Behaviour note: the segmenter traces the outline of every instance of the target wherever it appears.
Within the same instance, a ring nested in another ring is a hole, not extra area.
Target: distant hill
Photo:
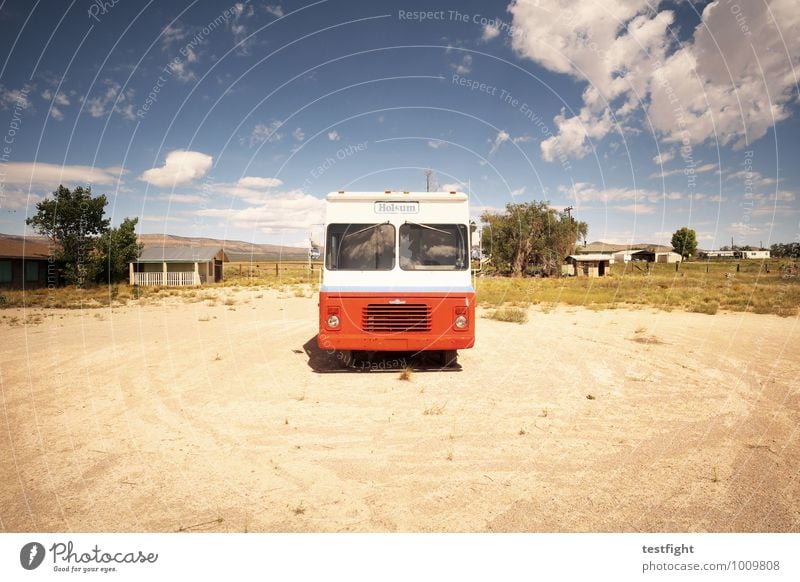
[[[287,260],[302,260],[307,258],[309,251],[305,248],[267,244],[259,244],[242,241],[197,237],[187,237],[164,234],[143,234],[138,237],[141,242],[148,246],[177,246],[222,247],[231,261],[272,260],[282,259]]]
[[[234,240],[228,240],[198,237],[186,237],[166,234],[142,234],[137,237],[141,242],[148,246],[193,247],[222,247],[231,261],[262,261],[283,259],[292,261],[305,260],[308,256],[308,250],[305,248],[275,245],[271,244],[258,244]],[[47,238],[38,236],[27,236],[0,233],[0,240],[26,241],[47,244]]]
[[[21,242],[25,241],[30,242],[45,244],[47,244],[48,241],[46,237],[31,235],[27,236],[10,234],[6,234],[0,233],[0,240],[8,240]]]
[[[629,244],[621,244],[607,243],[600,241],[595,241],[584,245],[578,245],[576,248],[576,253],[609,253],[630,250],[648,250],[652,252],[668,252],[672,250],[672,246],[659,245],[651,243]]]

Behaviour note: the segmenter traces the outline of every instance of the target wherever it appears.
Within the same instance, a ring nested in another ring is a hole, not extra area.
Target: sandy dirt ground
[[[397,371],[339,371],[335,357],[315,348],[317,299],[273,291],[221,290],[217,305],[171,298],[152,304],[80,311],[48,311],[38,324],[10,323],[22,310],[4,310],[1,324],[0,529],[8,532],[343,531],[730,532],[800,531],[800,326],[797,319],[738,313],[713,315],[642,310],[532,309],[526,325],[479,319],[476,348],[461,352],[456,371],[418,370],[405,382]]]

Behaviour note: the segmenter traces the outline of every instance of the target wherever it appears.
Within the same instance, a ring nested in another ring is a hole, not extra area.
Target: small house
[[[145,246],[138,260],[130,262],[130,284],[144,286],[194,286],[223,281],[223,263],[229,260],[221,247],[187,247]]]
[[[759,249],[761,250],[745,250],[741,251],[741,257],[745,259],[749,259],[762,260],[770,258],[770,250]]]
[[[51,282],[54,287],[57,283],[57,271],[52,255],[45,244],[29,241],[23,238],[15,238],[11,239],[0,239],[0,288],[27,289],[44,287],[48,285],[48,269],[50,269]]]
[[[568,263],[566,271],[568,275],[595,277],[604,276],[610,271],[610,262],[612,258],[609,254],[594,253],[592,254],[586,254],[570,255],[567,259]]]
[[[656,262],[661,263],[677,263],[682,262],[683,258],[681,254],[673,251],[666,252],[660,252],[656,253]]]
[[[699,253],[699,257],[703,259],[713,260],[714,259],[733,259],[737,258],[736,251],[730,250],[700,250]]]

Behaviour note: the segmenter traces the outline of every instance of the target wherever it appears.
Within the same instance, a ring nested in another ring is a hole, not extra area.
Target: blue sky
[[[87,185],[108,196],[114,224],[126,216],[140,216],[139,231],[299,245],[320,228],[324,195],[331,190],[424,190],[426,168],[430,167],[442,187],[470,191],[474,215],[513,202],[548,200],[556,207],[574,206],[574,214],[589,224],[589,239],[616,242],[668,242],[671,232],[686,224],[697,231],[701,247],[793,241],[800,239],[798,80],[800,18],[791,1],[654,2],[626,0],[611,7],[601,1],[427,2],[149,2],[76,0],[72,2],[3,2],[0,8],[0,133],[4,133],[0,162],[0,233],[26,233],[24,220],[56,185]]]

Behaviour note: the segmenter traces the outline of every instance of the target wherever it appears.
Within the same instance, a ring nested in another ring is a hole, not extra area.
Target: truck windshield
[[[389,223],[365,224],[332,224],[327,227],[326,250],[326,267],[330,270],[352,270],[375,271],[389,270],[393,269],[395,261],[395,227]]]
[[[400,243],[399,260],[400,268],[404,270],[466,270],[468,263],[467,255],[468,243],[468,238],[466,225],[458,224],[420,224],[407,222],[400,226]]]

